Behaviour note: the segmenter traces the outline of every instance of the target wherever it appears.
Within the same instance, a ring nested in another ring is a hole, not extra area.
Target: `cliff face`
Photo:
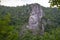
[[[24,24],[24,26],[22,26],[22,29],[21,34],[23,34],[28,30],[29,30],[33,33],[32,34],[36,35],[34,34],[39,34],[43,35],[44,33],[44,24],[42,19],[44,15],[43,11],[40,5],[36,3],[35,4],[31,4],[29,5],[30,9],[31,9],[29,14],[30,14],[28,22],[28,24]]]
[[[44,25],[42,23],[42,18],[44,15],[43,11],[40,5],[38,4],[31,4],[30,7],[31,7],[31,11],[29,19],[29,23],[28,21],[29,25],[29,27],[28,27],[32,32],[33,34],[37,34],[38,33],[43,34],[44,32]]]

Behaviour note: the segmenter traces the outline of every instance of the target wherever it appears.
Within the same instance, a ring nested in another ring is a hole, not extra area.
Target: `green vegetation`
[[[60,40],[60,10],[56,8],[47,8],[40,6],[42,7],[45,14],[45,17],[44,17],[46,21],[47,25],[45,25],[45,32],[43,36],[39,35],[32,35],[30,30],[26,31],[27,32],[23,34],[25,35],[20,36],[20,31],[21,27],[27,23],[28,23],[29,14],[31,10],[30,5],[25,5],[27,6],[23,5],[25,6],[22,6],[18,7],[20,6],[16,7],[8,7],[0,6],[0,40]],[[48,20],[49,18],[49,22]]]
[[[11,20],[10,17],[10,15],[9,14],[2,16],[1,14],[0,17],[0,40],[17,40],[18,38],[18,32],[15,31],[14,26],[10,25],[9,25]]]
[[[58,6],[56,7],[60,8],[60,0],[51,0],[49,1],[51,6],[51,7]]]
[[[60,40],[60,30],[59,32],[60,28],[55,28],[57,29],[50,30],[50,32],[44,32],[46,33],[42,36],[38,35],[32,35],[31,32],[27,31],[24,35],[24,36],[19,37],[22,39],[19,40]]]

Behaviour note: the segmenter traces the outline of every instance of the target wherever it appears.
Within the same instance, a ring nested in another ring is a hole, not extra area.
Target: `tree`
[[[51,8],[52,7],[56,6],[56,7],[60,8],[60,0],[51,0],[49,1],[50,3]]]
[[[8,14],[4,16],[0,16],[0,40],[17,40],[18,38],[18,32],[15,32],[14,26],[10,25],[9,24],[11,20],[10,19],[10,14]]]

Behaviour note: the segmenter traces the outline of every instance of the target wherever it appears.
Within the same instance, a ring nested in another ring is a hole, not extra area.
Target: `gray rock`
[[[36,3],[35,4],[31,4],[31,11],[29,19],[29,23],[28,21],[29,25],[28,28],[33,31],[31,32],[34,34],[44,34],[44,25],[42,23],[42,18],[44,15],[43,11],[40,5]]]

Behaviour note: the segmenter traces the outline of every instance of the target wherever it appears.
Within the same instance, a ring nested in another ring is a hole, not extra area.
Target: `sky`
[[[1,1],[0,5],[11,6],[11,7],[14,6],[20,6],[28,4],[37,3],[38,3],[43,6],[45,7],[49,7],[51,5],[47,2],[49,2],[49,0],[1,0]]]

